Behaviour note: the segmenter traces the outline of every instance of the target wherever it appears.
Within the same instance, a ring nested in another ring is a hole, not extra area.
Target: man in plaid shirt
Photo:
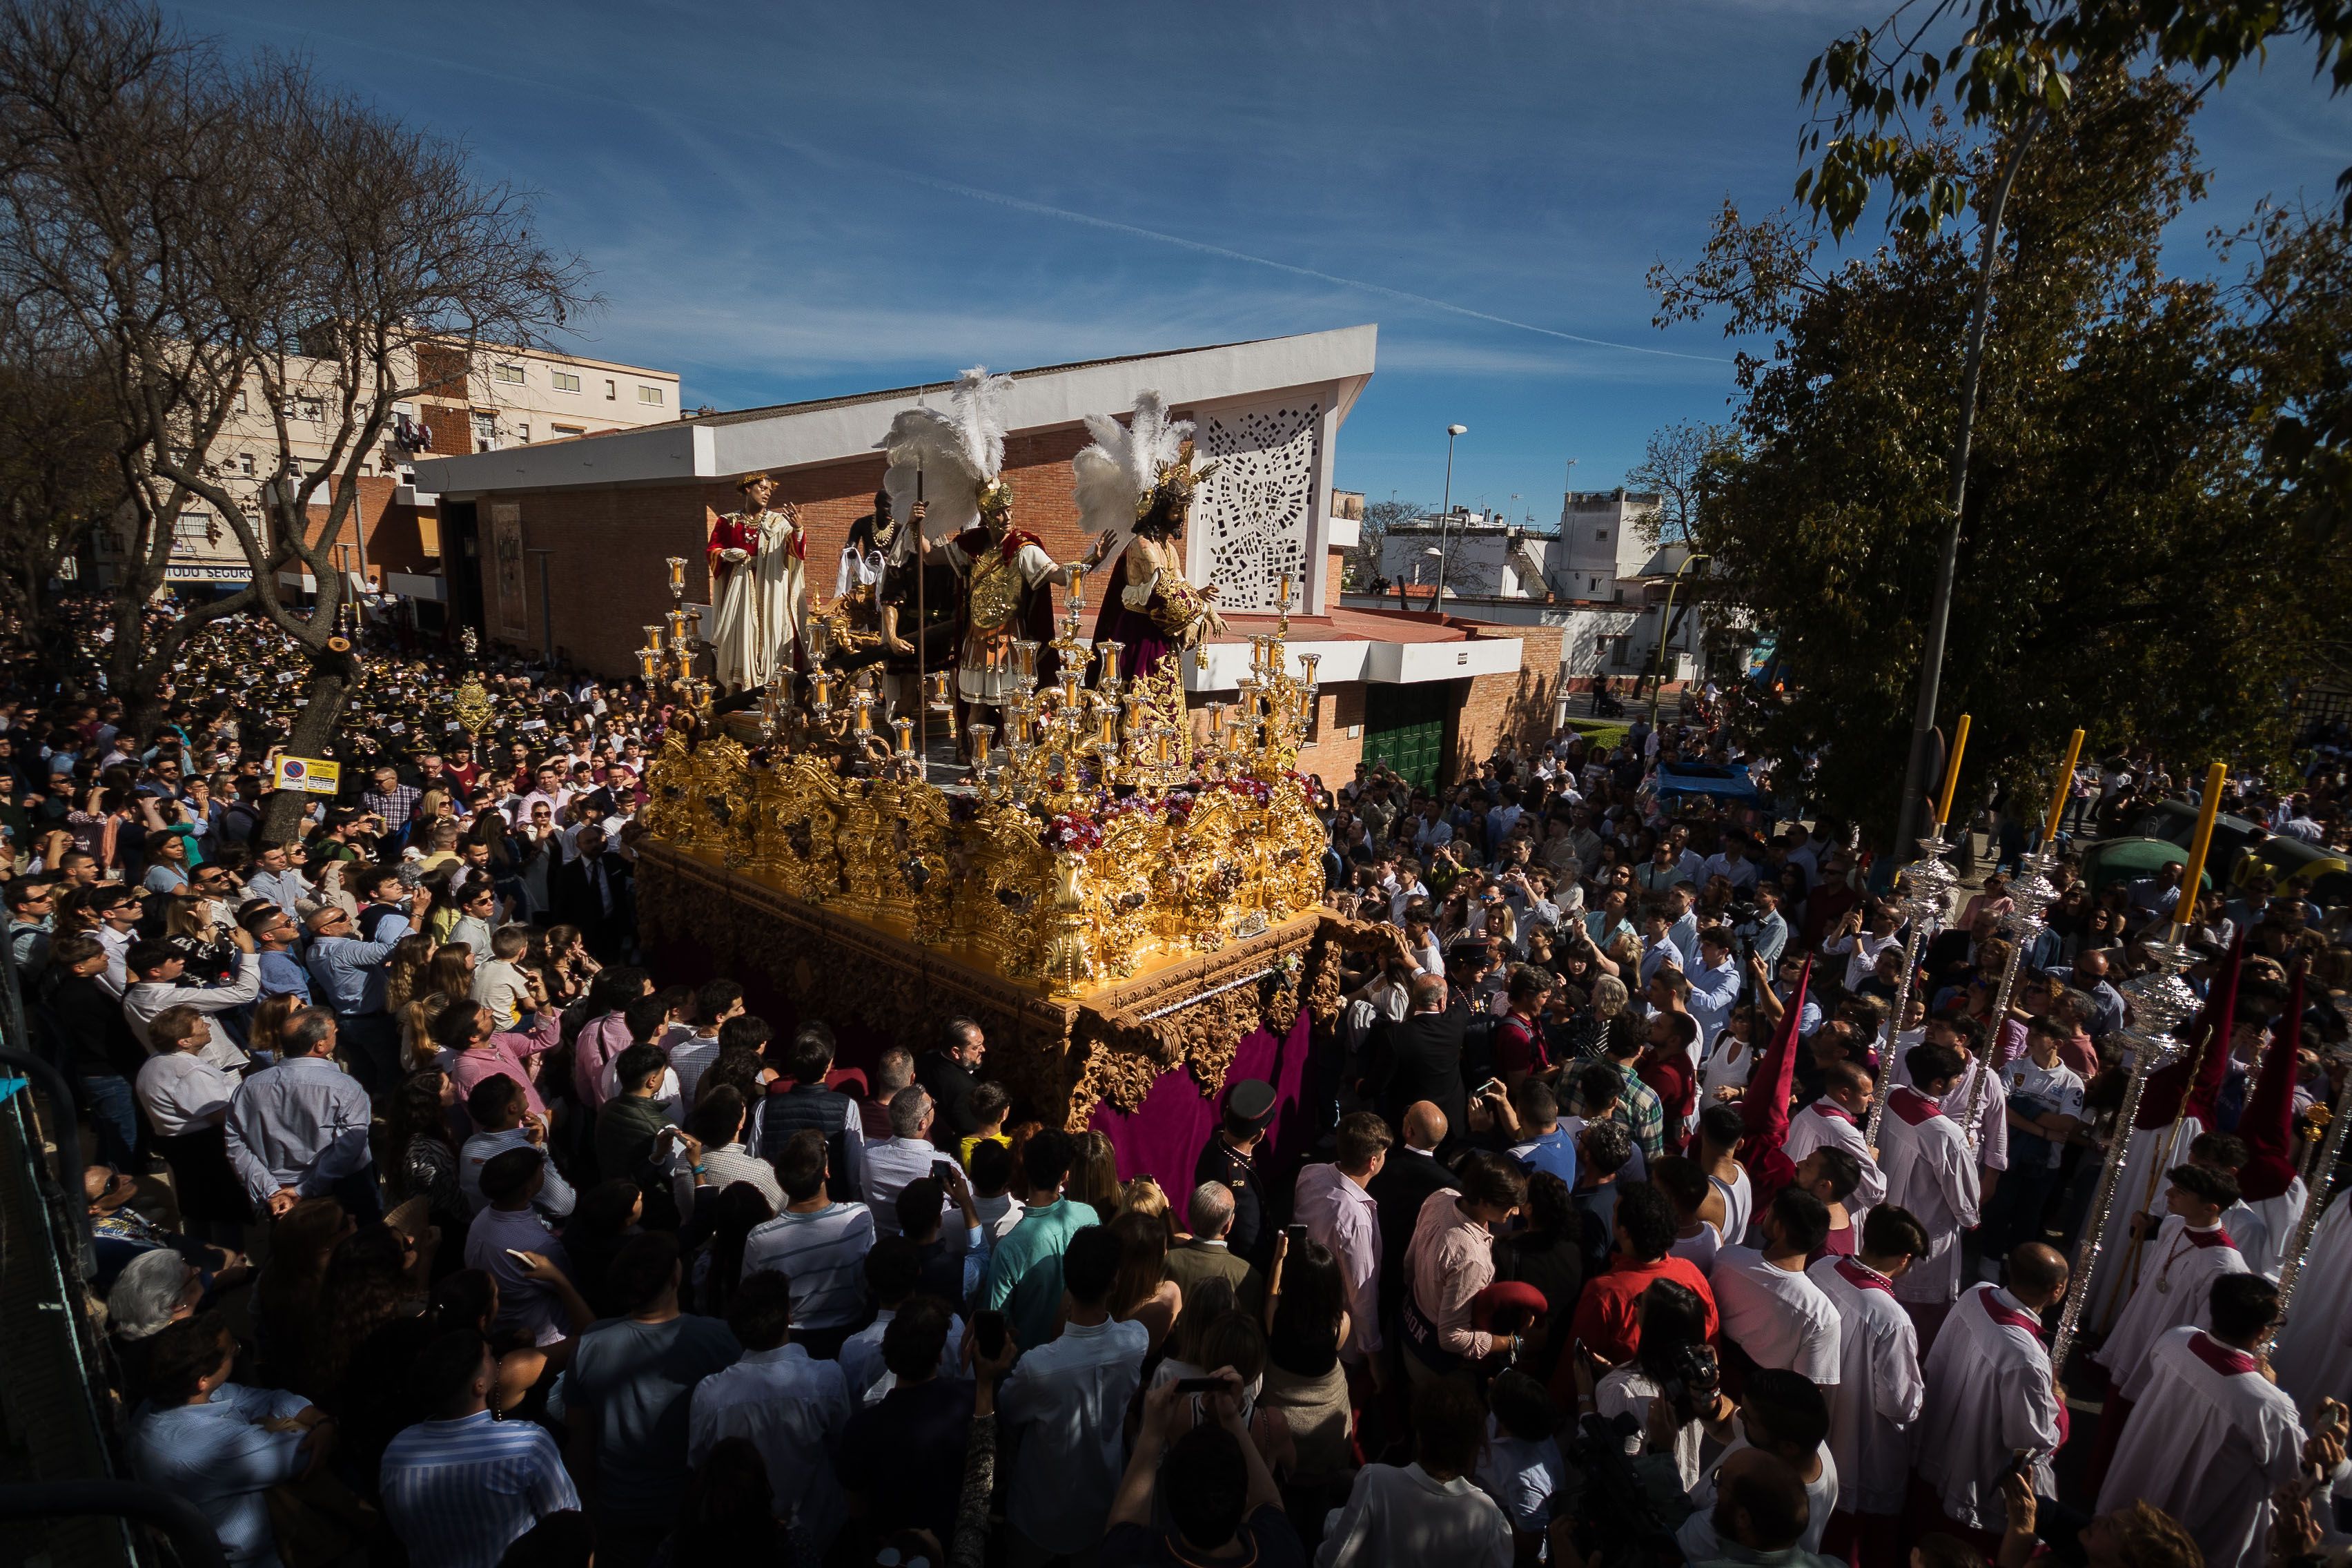
[[[397,835],[404,830],[409,817],[421,797],[421,791],[415,787],[400,784],[394,768],[385,766],[377,768],[373,775],[374,789],[362,793],[362,802],[366,808],[383,818],[387,835]]]
[[[1603,1041],[1603,1060],[1617,1070],[1622,1085],[1615,1104],[1602,1119],[1613,1120],[1627,1129],[1644,1166],[1663,1153],[1665,1117],[1664,1104],[1657,1093],[1638,1077],[1634,1065],[1643,1047],[1643,1032],[1637,1027],[1625,1027],[1631,1018],[1622,1016],[1612,1021]]]

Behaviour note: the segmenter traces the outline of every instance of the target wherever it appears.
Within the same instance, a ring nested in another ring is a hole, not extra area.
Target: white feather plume
[[[1013,381],[1008,375],[991,375],[983,366],[962,372],[944,410],[924,406],[900,411],[877,447],[887,453],[888,463],[884,487],[890,497],[894,517],[906,518],[920,493],[927,505],[925,533],[936,542],[957,534],[977,522],[977,495],[1001,473],[1006,432],[1000,411],[1003,395]],[[911,546],[910,536],[901,534],[905,546]]]
[[[1155,388],[1139,391],[1129,424],[1123,425],[1110,416],[1090,415],[1084,420],[1095,441],[1073,458],[1076,498],[1083,528],[1093,533],[1111,532],[1119,543],[1133,530],[1138,504],[1154,488],[1160,468],[1177,460],[1194,426],[1192,421],[1169,421],[1163,396]]]

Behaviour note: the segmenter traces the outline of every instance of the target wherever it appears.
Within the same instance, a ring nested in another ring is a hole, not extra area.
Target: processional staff
[[[2179,976],[2192,957],[2181,943],[2187,923],[2176,918],[2164,939],[2144,944],[2152,968],[2122,987],[2133,1021],[2125,1033],[2134,1050],[2130,1074],[2103,1167],[2088,1227],[2078,1244],[2068,1296],[2052,1347],[2053,1373],[2061,1377],[2086,1302],[2092,1294],[2096,1268],[2142,1095],[2150,1074],[2186,1057],[2189,1047],[2170,1031],[2199,1010],[2198,999]],[[2174,913],[2180,916],[2200,881],[2227,768],[2218,761],[2210,768],[2196,832]],[[2170,1161],[2171,1143],[2178,1139],[2179,1118],[2176,1113],[2165,1157],[2153,1166],[2148,1191]],[[2216,1017],[2206,1033],[2208,1047],[2217,1033],[2226,1042],[2229,1022]],[[2124,1260],[2128,1275],[2133,1253]]]

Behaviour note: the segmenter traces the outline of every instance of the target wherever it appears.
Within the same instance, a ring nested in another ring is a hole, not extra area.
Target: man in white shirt
[[[1515,1559],[1512,1527],[1500,1507],[1475,1483],[1474,1473],[1486,1434],[1486,1410],[1467,1384],[1442,1379],[1416,1388],[1411,1411],[1415,1460],[1405,1467],[1370,1463],[1358,1471],[1347,1502],[1331,1519],[1315,1557],[1316,1568],[1385,1568],[1404,1563],[1440,1568],[1508,1568]]]
[[[180,953],[161,942],[134,943],[126,955],[126,967],[132,980],[122,996],[125,1021],[142,1047],[150,1047],[149,1022],[167,1007],[187,1005],[207,1014],[220,1014],[253,1003],[259,994],[258,962],[251,952],[238,952],[232,979],[219,986],[190,986],[179,984],[186,963]],[[225,1070],[239,1070],[247,1063],[246,1055],[224,1037],[216,1037],[205,1047],[205,1058]]]
[[[1698,1047],[1694,1049],[1691,1062],[1695,1072],[1699,1065],[1698,1051],[1717,1041],[1739,997],[1743,981],[1742,973],[1733,957],[1730,932],[1720,925],[1710,925],[1699,933],[1697,941],[1698,962],[1685,973],[1690,988],[1686,1007],[1699,1024]]]
[[[1061,1258],[1068,1316],[1057,1338],[1024,1351],[996,1397],[1001,1421],[1021,1434],[1005,1510],[1018,1562],[1024,1549],[1035,1558],[1087,1552],[1100,1541],[1125,1466],[1123,1425],[1126,1410],[1139,1384],[1150,1335],[1140,1321],[1113,1322],[1108,1305],[1122,1257],[1121,1244],[1106,1227],[1087,1226],[1073,1234]]]
[[[2058,1054],[2069,1031],[2050,1016],[2033,1017],[2027,1026],[2027,1052],[1999,1069],[2002,1114],[2011,1142],[2009,1165],[1991,1196],[1983,1204],[1979,1241],[1983,1268],[1995,1268],[2014,1245],[2041,1236],[2042,1211],[2069,1138],[2085,1119],[2084,1081]]]
[[[1905,1058],[1915,1085],[1893,1089],[1880,1131],[1880,1153],[1886,1186],[1885,1200],[1913,1214],[1928,1234],[1931,1252],[1895,1283],[1895,1293],[1918,1323],[1922,1338],[1931,1342],[1959,1286],[1960,1233],[1978,1223],[1979,1189],[1977,1163],[1958,1122],[1938,1104],[1958,1079],[1961,1064],[1956,1050],[1930,1044],[1913,1047]]]
[[[1825,947],[1828,952],[1847,957],[1843,986],[1852,993],[1874,975],[1880,955],[1888,950],[1901,951],[1902,939],[1896,934],[1900,918],[1890,904],[1874,900],[1848,913],[1841,936]]]
[[[1336,1136],[1335,1162],[1303,1166],[1295,1184],[1293,1212],[1295,1222],[1306,1226],[1309,1239],[1329,1250],[1340,1268],[1350,1334],[1339,1352],[1351,1379],[1370,1375],[1383,1348],[1378,1308],[1382,1256],[1379,1207],[1367,1188],[1384,1165],[1393,1139],[1387,1123],[1375,1113],[1357,1110],[1341,1119]]]
[[[896,1209],[898,1194],[908,1184],[931,1174],[933,1164],[942,1159],[941,1150],[929,1137],[936,1116],[930,1094],[919,1084],[909,1084],[897,1090],[889,1101],[888,1112],[892,1134],[888,1140],[866,1145],[862,1198],[874,1215],[877,1236],[886,1237],[899,1233]],[[942,1222],[950,1206],[942,1199]]]
[[[1911,1460],[1920,1479],[1937,1496],[1948,1529],[1991,1556],[2006,1521],[2000,1485],[2018,1449],[2030,1452],[2029,1471],[2038,1495],[2056,1495],[2049,1461],[2065,1437],[2064,1416],[2042,1336],[2041,1315],[2063,1299],[2068,1285],[2068,1264],[2053,1248],[2039,1242],[2022,1245],[2011,1253],[2006,1288],[1981,1283],[1968,1289],[1942,1323],[1922,1368],[1927,1387],[1920,1417],[1912,1428]]]
[[[803,1346],[789,1342],[790,1284],[780,1273],[766,1269],[744,1276],[728,1305],[728,1323],[744,1350],[737,1363],[703,1378],[692,1391],[688,1417],[687,1460],[698,1468],[716,1443],[731,1436],[748,1439],[761,1455],[772,1489],[772,1511],[790,1531],[794,1562],[823,1559],[847,1517],[832,1459],[854,1409],[837,1366],[812,1359]]]
[[[2195,1540],[2210,1568],[2262,1568],[2277,1488],[2326,1465],[2316,1438],[2307,1440],[2292,1395],[2264,1377],[2258,1358],[2279,1311],[2278,1288],[2262,1276],[2246,1273],[2214,1280],[2210,1306],[2212,1329],[2175,1328],[2158,1341],[2151,1354],[2135,1416],[2098,1492],[2098,1511],[2108,1512],[2144,1500],[2179,1521]],[[2329,1401],[2315,1413],[2315,1426],[2342,1417],[2343,1407]]]
[[[1894,1297],[1892,1286],[1928,1247],[1927,1238],[1916,1219],[1898,1207],[1881,1205],[1863,1222],[1860,1252],[1853,1258],[1822,1257],[1807,1273],[1836,1309],[1840,1319],[1841,1373],[1837,1385],[1828,1391],[1831,1419],[1829,1443],[1840,1479],[1837,1503],[1822,1548],[1835,1559],[1877,1563],[1895,1561],[1908,1470],[1908,1430],[1920,1415],[1925,1393],[1915,1326]]]
[[[695,994],[695,1024],[675,1027],[664,1043],[678,1083],[681,1101],[690,1113],[696,1104],[701,1074],[719,1058],[721,1027],[728,1020],[744,1014],[742,987],[731,980],[720,978],[705,983]]]
[[[1860,1122],[1868,1115],[1874,1083],[1867,1070],[1853,1061],[1838,1061],[1824,1070],[1824,1094],[1792,1117],[1782,1151],[1792,1163],[1799,1163],[1819,1147],[1829,1146],[1842,1149],[1853,1157],[1861,1174],[1846,1207],[1856,1215],[1885,1200],[1885,1174],[1872,1155]]]
[[[1695,1510],[1677,1531],[1677,1542],[1691,1563],[1710,1563],[1727,1556],[1712,1519],[1725,1464],[1748,1449],[1760,1449],[1790,1467],[1803,1486],[1809,1506],[1809,1521],[1798,1545],[1805,1552],[1818,1552],[1833,1510],[1839,1486],[1837,1468],[1827,1443],[1830,1428],[1829,1406],[1821,1388],[1796,1373],[1779,1369],[1761,1369],[1748,1375],[1737,1405],[1719,1394],[1715,1412],[1701,1414],[1707,1436],[1725,1447],[1688,1494]]]
[[[1736,893],[1743,894],[1756,886],[1759,875],[1756,864],[1749,857],[1748,842],[1744,835],[1727,830],[1723,836],[1721,850],[1703,860],[1700,879],[1702,884],[1716,876],[1722,876],[1730,883]]]
[[[1763,1247],[1728,1247],[1718,1252],[1709,1274],[1726,1345],[1758,1367],[1795,1371],[1819,1385],[1835,1384],[1841,1374],[1840,1318],[1832,1302],[1806,1273],[1808,1256],[1825,1240],[1829,1228],[1829,1213],[1820,1198],[1791,1186],[1780,1192],[1763,1217]]]

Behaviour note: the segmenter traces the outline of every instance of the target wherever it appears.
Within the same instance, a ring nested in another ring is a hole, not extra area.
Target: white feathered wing
[[[961,374],[944,410],[921,406],[897,414],[878,448],[886,452],[889,465],[884,481],[896,517],[905,518],[918,500],[919,475],[921,499],[927,503],[925,533],[936,542],[965,531],[977,521],[977,495],[1001,472],[1006,432],[1000,411],[1003,395],[1013,380],[976,366]],[[911,551],[911,533],[900,533],[899,558]]]
[[[1084,420],[1095,442],[1073,458],[1076,499],[1083,529],[1089,532],[1112,534],[1111,550],[1124,544],[1136,521],[1136,508],[1156,483],[1160,467],[1175,461],[1194,428],[1192,421],[1169,421],[1162,395],[1153,388],[1139,391],[1129,422],[1124,426],[1113,416],[1091,414]]]

